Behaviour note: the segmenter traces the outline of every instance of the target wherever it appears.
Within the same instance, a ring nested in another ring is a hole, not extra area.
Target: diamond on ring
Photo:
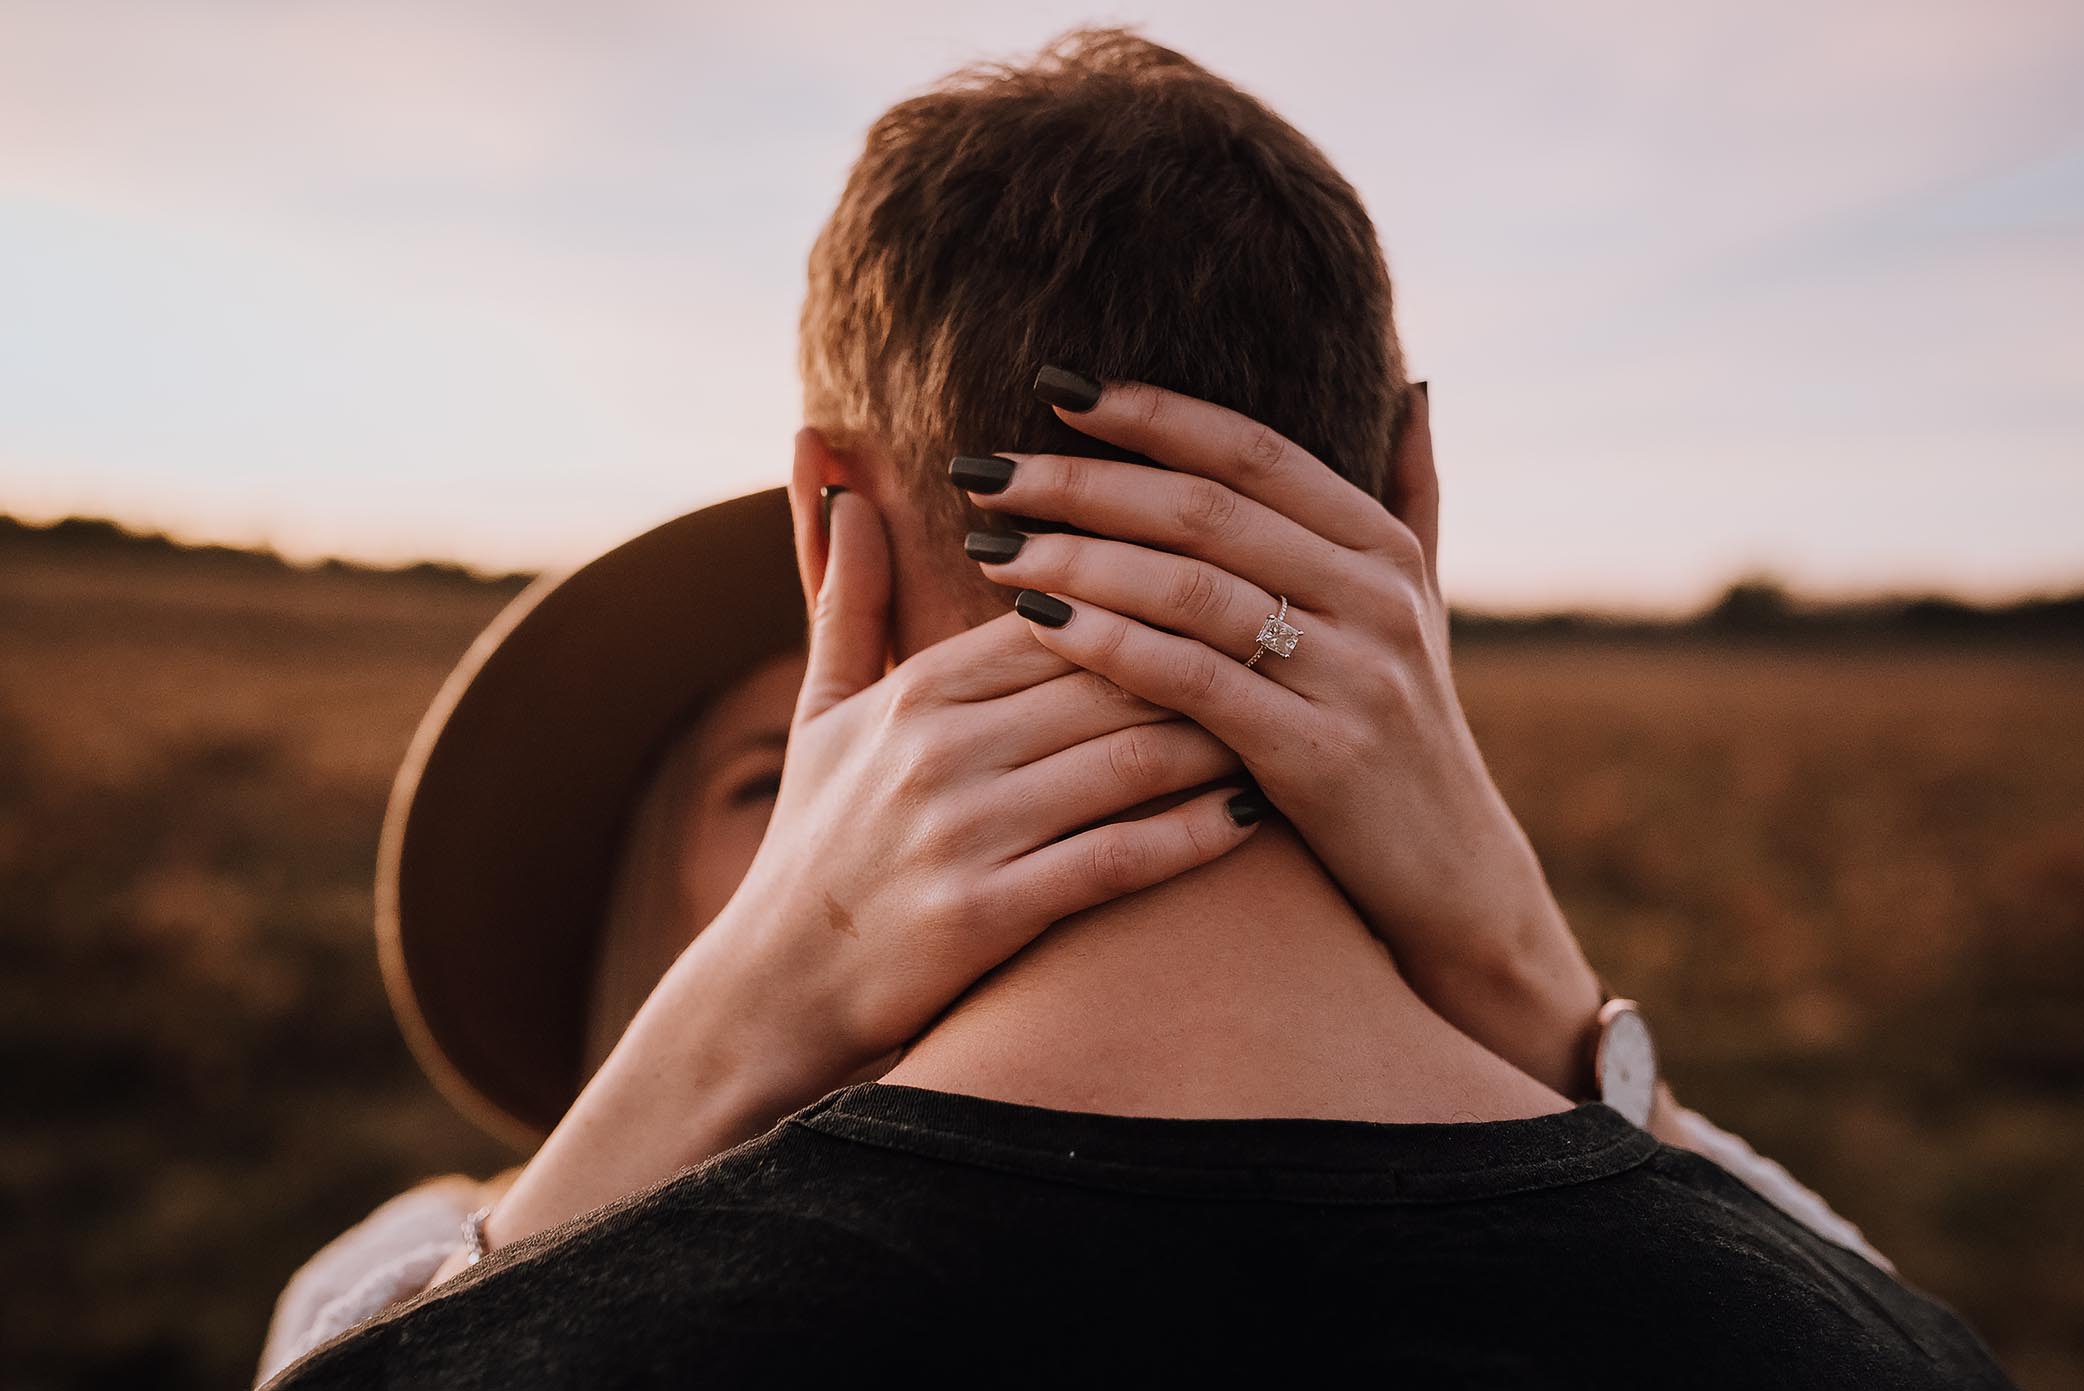
[[[1259,646],[1283,658],[1291,656],[1302,633],[1300,629],[1288,624],[1278,616],[1270,615],[1260,630],[1256,639]]]
[[[1269,615],[1256,636],[1256,649],[1244,663],[1247,668],[1255,666],[1261,658],[1270,652],[1283,658],[1291,656],[1303,632],[1285,621],[1290,604],[1285,596],[1280,596],[1279,612]]]

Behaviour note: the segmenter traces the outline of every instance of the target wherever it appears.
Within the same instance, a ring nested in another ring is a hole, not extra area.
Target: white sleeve
[[[322,1248],[294,1274],[278,1299],[265,1342],[256,1384],[263,1384],[306,1353],[395,1304],[420,1293],[442,1263],[462,1245],[461,1223],[480,1203],[481,1185],[463,1176],[448,1176],[420,1185],[384,1203],[361,1222]]]
[[[1761,1155],[1741,1138],[1718,1127],[1697,1112],[1674,1106],[1674,1122],[1681,1145],[1713,1161],[1792,1218],[1825,1239],[1857,1253],[1893,1276],[1896,1272],[1892,1263],[1868,1242],[1858,1228],[1830,1208],[1821,1197],[1794,1178],[1783,1166]]]

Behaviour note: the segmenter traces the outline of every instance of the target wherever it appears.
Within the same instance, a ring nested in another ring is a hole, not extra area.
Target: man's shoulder
[[[1688,1150],[1662,1146],[1615,1194],[1625,1223],[1608,1242],[1605,1260],[1633,1271],[1632,1298],[1639,1308],[1668,1323],[1676,1342],[1702,1349],[1726,1338],[1734,1355],[1758,1360],[1762,1367],[1810,1370],[1803,1376],[1783,1376],[1788,1384],[1847,1384],[1966,1387],[2008,1385],[1979,1338],[1955,1313],[1854,1249],[1824,1237],[1789,1215],[1721,1166]]]
[[[585,1386],[672,1381],[672,1369],[699,1367],[725,1385],[767,1376],[841,1369],[886,1330],[912,1324],[904,1313],[932,1294],[937,1274],[830,1208],[802,1170],[803,1137],[785,1126],[651,1189],[506,1249],[439,1287],[321,1349],[291,1369],[281,1388]]]

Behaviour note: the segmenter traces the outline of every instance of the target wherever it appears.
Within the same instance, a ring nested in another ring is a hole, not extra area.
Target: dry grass
[[[2084,1087],[2084,653],[1894,647],[1852,651],[1693,646],[1583,647],[1524,644],[1469,648],[1459,664],[1464,694],[1495,773],[1526,824],[1597,967],[1651,1005],[1680,1094],[1815,1185],[1918,1282],[1967,1313],[2024,1385],[2073,1386],[2084,1372]]]
[[[0,1202],[10,1214],[0,1312],[0,1355],[13,1384],[223,1386],[247,1377],[274,1290],[307,1252],[417,1175],[504,1160],[447,1113],[415,1073],[386,1016],[367,934],[370,866],[388,778],[421,707],[502,593],[436,578],[269,574],[206,561],[143,557],[7,562],[0,574],[0,1063],[11,1093],[0,1141]],[[1681,1093],[1816,1184],[1922,1283],[1968,1312],[2027,1386],[2077,1385],[2084,1369],[2084,1241],[2075,1183],[2084,1151],[2084,655],[1996,648],[1838,651],[1525,642],[1466,644],[1461,678],[1481,737],[1601,969],[1652,1005]]]

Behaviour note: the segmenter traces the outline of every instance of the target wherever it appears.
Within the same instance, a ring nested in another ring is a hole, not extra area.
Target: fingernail
[[[1226,812],[1235,825],[1242,828],[1259,822],[1269,809],[1270,804],[1263,792],[1256,787],[1248,787],[1228,800],[1225,805]]]
[[[988,564],[1002,564],[1012,560],[1018,555],[1027,538],[1024,534],[974,531],[967,534],[964,543],[965,554],[973,560]]]
[[[832,510],[835,498],[848,490],[842,485],[826,485],[820,488],[822,526],[829,535]]]
[[[1033,394],[1044,403],[1076,413],[1088,412],[1096,405],[1102,392],[1102,384],[1081,374],[1053,366],[1043,366],[1038,370],[1032,386]]]
[[[1071,620],[1074,612],[1070,605],[1050,595],[1035,590],[1022,590],[1016,597],[1014,608],[1022,617],[1050,628],[1061,628]]]
[[[951,461],[948,474],[955,485],[967,491],[985,494],[994,494],[1002,491],[1012,479],[1015,468],[1014,461],[997,456],[978,457],[972,456],[958,456]]]

